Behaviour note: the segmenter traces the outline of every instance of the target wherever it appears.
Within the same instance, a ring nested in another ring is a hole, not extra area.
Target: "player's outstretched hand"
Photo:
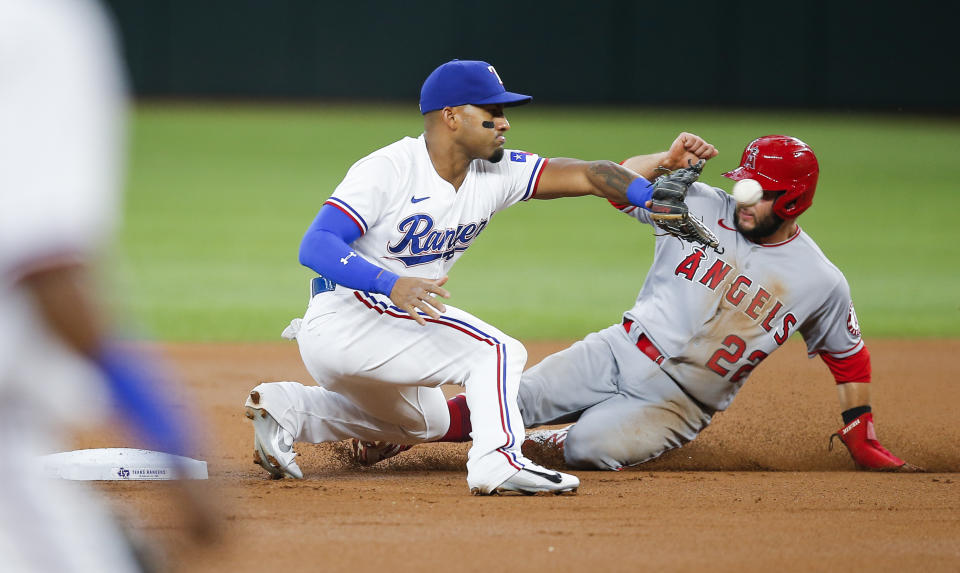
[[[447,282],[448,276],[438,279],[428,279],[413,277],[400,277],[396,282],[390,294],[390,298],[397,307],[405,311],[422,326],[426,326],[426,321],[417,311],[421,311],[434,319],[439,318],[440,314],[446,311],[446,306],[435,297],[449,298],[449,292],[441,287]]]
[[[702,138],[694,134],[681,132],[671,145],[664,160],[663,166],[672,170],[683,168],[695,164],[700,160],[708,160],[718,155],[717,149]]]

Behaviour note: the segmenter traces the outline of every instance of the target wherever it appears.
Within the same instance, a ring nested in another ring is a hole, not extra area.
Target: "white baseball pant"
[[[355,438],[367,441],[379,440],[402,444],[427,442],[444,436],[451,422],[441,384],[464,385],[470,412],[473,444],[467,458],[469,488],[493,489],[529,463],[519,452],[525,433],[517,402],[518,385],[528,354],[521,343],[468,313],[451,306],[438,320],[424,316],[428,324],[421,327],[405,312],[393,306],[388,297],[340,287],[314,295],[302,320],[295,319],[286,333],[297,340],[305,366],[319,386],[307,386],[294,382],[278,382],[258,385],[263,407],[298,441],[317,443]]]

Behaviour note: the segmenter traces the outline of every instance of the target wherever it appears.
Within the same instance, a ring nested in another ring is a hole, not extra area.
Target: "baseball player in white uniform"
[[[304,363],[318,386],[283,381],[257,385],[246,399],[246,411],[255,428],[255,460],[274,477],[302,477],[292,446],[297,441],[314,443],[354,439],[362,460],[371,463],[416,443],[444,439],[473,440],[467,463],[469,489],[476,494],[575,492],[579,479],[535,465],[520,453],[525,427],[515,398],[527,355],[524,346],[498,329],[461,310],[441,303],[449,293],[443,288],[450,268],[488,225],[493,214],[522,201],[594,194],[620,203],[643,205],[652,193],[648,180],[660,165],[670,169],[716,153],[712,146],[692,134],[681,134],[667,152],[636,159],[632,171],[612,162],[540,157],[532,153],[503,149],[509,127],[503,108],[528,103],[532,97],[507,91],[494,68],[486,62],[453,60],[435,69],[422,85],[420,105],[426,127],[421,137],[404,139],[376,151],[355,163],[321,209],[300,248],[300,262],[318,272],[305,316],[292,322],[284,336],[297,339]],[[444,384],[464,385],[466,398],[447,402],[439,387]]]
[[[821,356],[836,380],[845,427],[837,432],[859,467],[874,469],[916,469],[890,453],[877,440],[869,404],[870,358],[860,332],[847,280],[795,221],[811,205],[820,169],[811,147],[794,137],[774,135],[757,138],[745,148],[740,167],[723,175],[734,180],[752,179],[759,183],[763,194],[756,204],[740,204],[722,190],[697,182],[690,187],[685,202],[718,237],[721,246],[715,250],[687,243],[667,235],[657,237],[654,261],[633,308],[624,313],[622,322],[592,334],[571,347],[549,357],[523,375],[519,399],[523,420],[530,426],[576,422],[564,429],[532,432],[524,450],[537,459],[561,452],[568,466],[616,470],[650,460],[693,439],[710,421],[714,413],[726,409],[755,367],[797,331],[803,336],[810,357]],[[621,203],[617,208],[643,223],[651,224],[650,211]]]
[[[35,457],[61,448],[62,425],[101,419],[104,385],[151,446],[181,454],[187,441],[177,422],[154,400],[144,363],[108,343],[89,268],[110,235],[117,212],[125,93],[111,30],[99,6],[86,0],[0,0],[0,235],[0,397],[5,409],[0,421],[0,553],[5,571],[137,571],[141,569],[124,537],[91,491],[78,484],[66,485],[43,477]]]

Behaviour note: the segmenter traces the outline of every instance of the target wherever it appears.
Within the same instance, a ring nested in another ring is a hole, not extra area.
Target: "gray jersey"
[[[611,326],[547,358],[523,374],[518,401],[527,427],[576,421],[569,429],[541,431],[527,440],[548,450],[560,443],[568,466],[613,469],[639,464],[693,439],[710,421],[715,410],[726,409],[755,366],[798,331],[804,338],[811,356],[820,354],[839,382],[869,380],[869,357],[861,340],[846,281],[841,272],[829,262],[811,238],[800,230],[781,244],[756,245],[734,230],[735,200],[722,191],[703,184],[692,185],[685,202],[719,237],[722,254],[668,236],[657,237],[655,259],[633,308],[624,314],[625,324]],[[626,205],[620,210],[650,225],[649,212]]]
[[[723,249],[722,255],[666,235],[657,237],[654,261],[633,308],[625,313],[625,318],[635,321],[664,357],[661,367],[691,396],[716,411],[726,409],[755,366],[797,332],[804,337],[810,357],[820,354],[840,360],[858,353],[863,347],[846,279],[836,266],[830,262],[809,235],[800,230],[782,243],[762,245],[750,241],[734,229],[735,200],[723,191],[698,182],[689,188],[686,203],[716,234]],[[620,209],[642,222],[652,224],[648,211],[628,206]]]

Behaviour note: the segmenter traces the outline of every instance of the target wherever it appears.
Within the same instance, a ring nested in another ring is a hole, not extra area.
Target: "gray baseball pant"
[[[710,422],[712,413],[689,397],[653,360],[637,348],[636,343],[621,325],[614,325],[590,335],[566,349],[550,356],[523,374],[519,392],[519,403],[525,427],[576,422],[570,429],[564,447],[567,466],[618,470],[623,467],[643,463],[692,440]]]

